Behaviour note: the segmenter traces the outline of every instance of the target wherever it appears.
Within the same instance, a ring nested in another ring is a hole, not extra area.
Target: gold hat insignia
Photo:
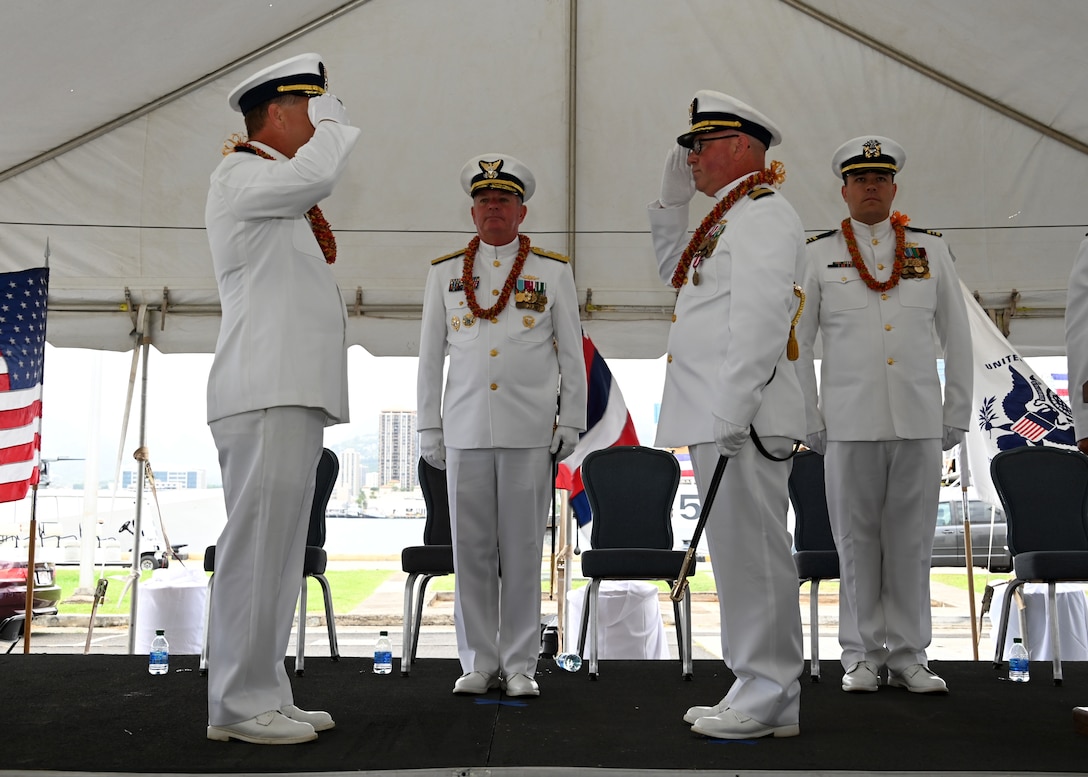
[[[881,154],[881,146],[880,142],[874,139],[866,141],[863,145],[863,156],[866,158],[878,158]]]
[[[487,162],[482,160],[478,163],[486,179],[491,179],[497,178],[499,172],[502,168],[503,164],[503,160],[500,159],[492,162]]]

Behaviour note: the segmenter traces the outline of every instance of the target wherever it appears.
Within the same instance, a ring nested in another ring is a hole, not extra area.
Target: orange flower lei
[[[895,236],[895,246],[894,261],[891,275],[888,280],[881,282],[876,281],[866,266],[860,254],[852,226],[850,218],[844,219],[841,225],[842,230],[851,259],[861,278],[871,290],[883,293],[893,288],[898,284],[905,261],[905,227],[909,222],[909,217],[895,210],[890,219]]]
[[[321,249],[327,264],[333,264],[336,260],[336,242],[330,224],[316,204],[305,213],[313,233]],[[269,154],[247,142],[238,142],[233,147],[232,151],[248,151],[262,158],[270,160],[276,159]]]
[[[671,279],[672,288],[679,289],[684,284],[690,267],[711,230],[734,204],[758,185],[765,184],[779,186],[785,179],[784,165],[775,159],[769,167],[746,178],[713,208],[696,230],[684,251]]]
[[[512,268],[506,279],[497,301],[490,308],[482,309],[478,303],[472,273],[475,258],[481,241],[479,236],[472,237],[466,249],[463,260],[462,285],[470,310],[479,318],[484,318],[493,321],[507,304],[516,282],[521,273],[530,250],[530,239],[524,235],[519,235],[519,249]]]

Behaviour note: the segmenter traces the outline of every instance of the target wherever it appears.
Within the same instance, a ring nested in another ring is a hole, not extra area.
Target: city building
[[[379,419],[378,443],[379,467],[378,465],[379,484],[384,485],[394,480],[399,481],[401,489],[412,490],[417,486],[418,437],[416,429],[416,411],[398,410],[382,410]]]
[[[172,489],[202,489],[207,488],[206,471],[202,470],[174,471],[153,471],[155,489],[159,490]],[[135,490],[137,479],[136,470],[128,470],[122,473],[121,489]],[[149,483],[144,485],[149,487]]]

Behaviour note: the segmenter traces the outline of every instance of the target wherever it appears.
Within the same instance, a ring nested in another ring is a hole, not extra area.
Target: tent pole
[[[979,661],[978,646],[978,625],[976,621],[976,613],[973,568],[973,539],[971,529],[968,492],[969,482],[969,472],[966,435],[959,446],[959,458],[961,493],[962,501],[966,566],[969,603],[969,612],[971,623],[973,661]]]
[[[133,531],[134,535],[130,576],[133,583],[131,587],[129,641],[128,640],[129,655],[134,654],[137,622],[137,614],[141,565],[143,488],[145,477],[145,465],[141,457],[146,455],[146,418],[148,361],[150,345],[150,338],[140,332],[139,339],[139,347],[142,352],[141,393],[139,435],[139,447],[135,455],[137,459],[136,476],[136,498]]]

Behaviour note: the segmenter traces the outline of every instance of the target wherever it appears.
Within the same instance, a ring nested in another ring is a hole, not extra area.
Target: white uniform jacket
[[[668,339],[668,360],[656,444],[665,448],[713,441],[715,416],[741,427],[752,425],[761,437],[778,436],[802,440],[805,430],[804,405],[793,362],[787,360],[786,349],[791,320],[799,302],[794,293],[794,280],[800,278],[804,247],[803,229],[795,210],[782,195],[764,188],[741,198],[724,216],[727,223],[712,253],[699,264],[699,285],[692,283],[693,271],[679,291]],[[668,284],[688,241],[688,207],[662,208],[656,203],[649,205],[648,212],[660,276]],[[717,193],[718,201],[739,183],[739,179]]]
[[[345,307],[331,267],[326,262],[305,214],[310,208],[331,193],[360,134],[360,129],[329,121],[319,123],[311,140],[301,147],[292,160],[264,144],[253,143],[276,158],[271,161],[246,152],[230,152],[213,172],[206,208],[206,225],[222,308],[222,321],[208,383],[208,421],[267,407],[294,406],[324,409],[331,424],[348,420]]]
[[[805,274],[806,307],[798,328],[800,355],[798,369],[805,392],[808,434],[826,429],[827,440],[854,441],[942,438],[943,425],[967,430],[970,421],[973,366],[971,340],[966,307],[948,246],[938,235],[907,227],[905,246],[923,251],[929,277],[902,277],[898,284],[883,294],[869,289],[853,265],[840,230],[808,240]],[[894,258],[894,234],[889,219],[871,227],[854,220],[852,224],[861,255],[870,273],[880,282],[890,277]],[[823,349],[819,400],[813,358],[816,329],[821,331]],[[945,388],[943,402],[936,363],[943,349],[945,361]]]
[[[519,306],[513,294],[494,322],[471,315],[462,286],[463,251],[434,261],[429,272],[425,289],[418,368],[418,429],[443,429],[444,444],[454,448],[543,448],[551,445],[558,393],[560,401],[558,424],[585,430],[587,387],[577,295],[573,274],[565,257],[533,250],[528,256],[518,282],[547,299],[536,301],[541,310]],[[481,308],[487,309],[497,298],[517,257],[518,239],[498,248],[481,242],[472,273],[479,281],[475,291]],[[442,368],[446,355],[450,357],[443,398]]]
[[[1065,321],[1068,370],[1069,401],[1073,414],[1077,441],[1088,437],[1088,404],[1085,393],[1088,382],[1088,238],[1081,243],[1068,285],[1068,295]]]

